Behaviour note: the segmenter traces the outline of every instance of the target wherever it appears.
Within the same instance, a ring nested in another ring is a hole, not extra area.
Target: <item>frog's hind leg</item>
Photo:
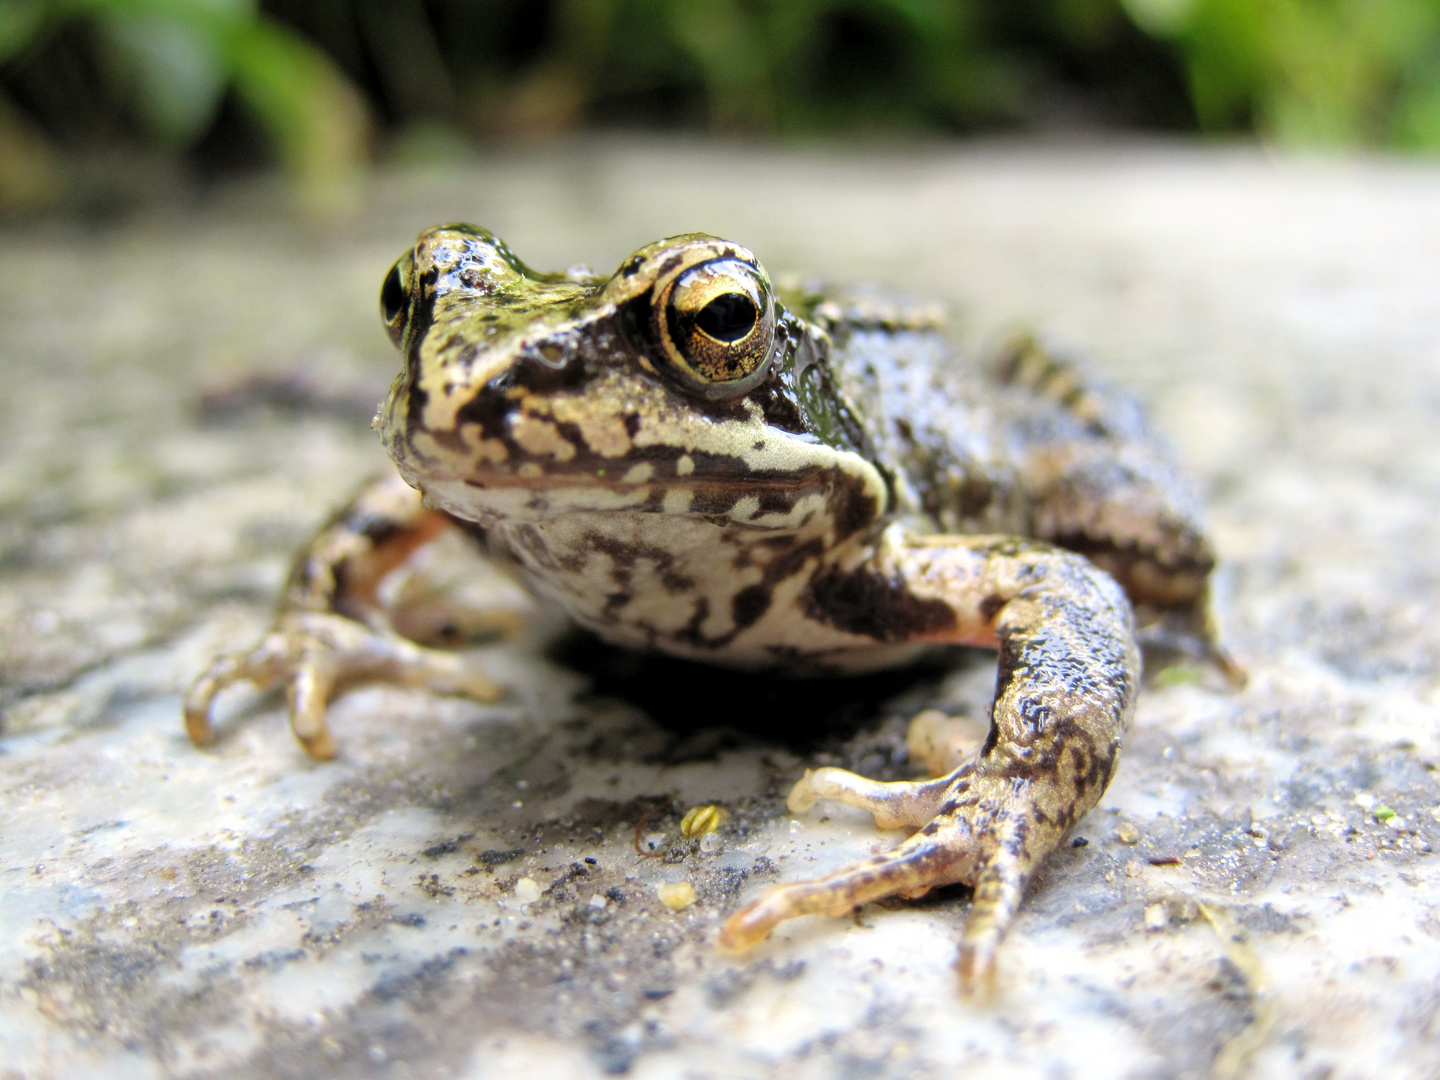
[[[1020,337],[1003,354],[997,371],[1002,382],[1029,390],[1036,398],[1024,422],[1012,428],[1022,463],[1022,481],[1032,508],[1031,534],[1085,555],[1121,583],[1135,607],[1143,647],[1185,656],[1211,666],[1236,690],[1245,684],[1245,671],[1220,643],[1208,586],[1216,559],[1201,524],[1199,500],[1166,442],[1153,430],[1137,399],[1092,374],[1075,358],[1055,354],[1028,337]]]
[[[737,951],[757,944],[782,920],[808,913],[839,913],[886,895],[918,895],[937,885],[962,881],[975,889],[957,966],[966,990],[985,994],[993,986],[997,948],[1018,907],[1027,879],[1102,794],[1112,775],[1138,683],[1139,665],[1129,607],[1117,584],[1081,557],[1039,543],[1000,537],[929,537],[881,544],[870,566],[811,582],[814,605],[838,623],[861,614],[892,633],[899,618],[913,620],[911,639],[999,646],[1000,662],[989,736],[972,758],[942,778],[909,784],[882,784],[833,768],[806,774],[792,794],[791,810],[800,811],[819,798],[832,798],[870,810],[881,825],[919,825],[919,831],[897,849],[815,881],[782,885],[736,912],[722,929],[721,944]]]
[[[419,495],[394,475],[368,485],[314,537],[296,559],[272,630],[252,649],[220,658],[194,683],[185,700],[185,726],[193,741],[202,746],[214,740],[210,714],[214,698],[229,685],[248,680],[265,689],[285,684],[292,730],[312,757],[332,758],[336,748],[325,719],[326,706],[335,692],[361,681],[379,681],[463,694],[482,700],[495,700],[500,689],[459,655],[418,645],[393,631],[379,593],[381,582],[417,550],[451,527],[450,519],[422,507]]]

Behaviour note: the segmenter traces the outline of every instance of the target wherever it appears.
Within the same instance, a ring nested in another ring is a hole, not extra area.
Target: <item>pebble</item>
[[[679,911],[693,904],[697,898],[695,890],[692,885],[687,882],[664,882],[656,886],[657,896],[666,907],[673,911]]]

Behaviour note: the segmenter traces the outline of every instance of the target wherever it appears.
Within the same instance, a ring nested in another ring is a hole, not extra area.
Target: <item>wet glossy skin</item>
[[[453,656],[398,638],[376,596],[380,578],[438,532],[457,524],[583,625],[614,642],[732,666],[833,674],[897,665],[938,644],[989,644],[1001,655],[990,739],[966,760],[936,761],[938,780],[883,786],[832,768],[806,774],[790,797],[794,811],[831,797],[872,809],[880,826],[918,829],[901,847],[818,881],[782,886],[731,916],[721,944],[747,949],[783,919],[963,880],[977,890],[959,961],[967,987],[989,986],[997,946],[1031,872],[1101,795],[1113,771],[1140,675],[1131,604],[1157,637],[1216,657],[1204,612],[1211,558],[1187,490],[1133,402],[1023,342],[992,377],[965,369],[928,313],[794,292],[779,295],[749,250],[708,236],[679,236],[642,248],[607,279],[534,273],[484,230],[455,225],[426,232],[384,281],[381,314],[405,361],[375,423],[408,488],[385,480],[364,492],[301,554],[274,630],[255,650],[216,662],[186,702],[191,734],[205,742],[212,696],[235,678],[288,685],[295,731],[317,757],[335,752],[323,719],[326,699],[343,683],[371,677],[487,696],[495,689]]]

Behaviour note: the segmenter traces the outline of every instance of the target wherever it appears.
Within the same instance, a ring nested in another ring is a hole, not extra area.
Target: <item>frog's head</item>
[[[768,276],[750,250],[701,233],[674,237],[640,248],[607,280],[583,271],[547,275],[528,268],[496,236],[472,226],[454,225],[428,230],[388,273],[381,291],[381,316],[406,361],[375,421],[402,474],[442,509],[482,524],[576,512],[616,511],[700,514],[783,528],[846,488],[853,518],[872,518],[884,503],[884,483],[862,456],[811,422],[821,412],[800,388],[807,367],[822,369],[823,334],[777,305]]]

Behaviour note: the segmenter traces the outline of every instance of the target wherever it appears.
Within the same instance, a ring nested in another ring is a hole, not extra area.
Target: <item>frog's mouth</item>
[[[711,462],[706,455],[683,455],[668,461],[613,462],[589,467],[527,461],[511,467],[493,467],[450,479],[424,478],[423,485],[432,502],[458,516],[474,520],[493,518],[538,520],[570,513],[651,513],[721,518],[758,527],[778,528],[801,525],[808,514],[819,511],[839,486],[854,486],[854,479],[842,475],[835,467],[816,464],[799,470],[736,470],[733,461]]]
[[[486,524],[502,520],[538,521],[570,513],[622,512],[710,517],[761,528],[800,528],[817,513],[858,523],[875,518],[886,501],[884,482],[867,462],[764,424],[735,424],[729,432],[708,426],[714,448],[699,447],[692,424],[682,429],[611,428],[603,418],[572,422],[511,412],[502,424],[475,425],[442,436],[424,429],[388,442],[387,448],[407,481],[425,491],[431,503],[461,518]]]

